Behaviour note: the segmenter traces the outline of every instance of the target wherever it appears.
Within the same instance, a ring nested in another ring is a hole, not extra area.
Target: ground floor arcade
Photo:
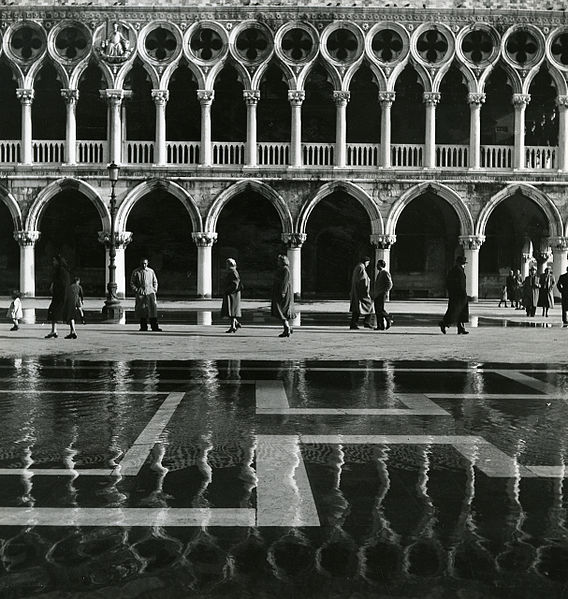
[[[266,297],[269,293],[276,254],[286,252],[290,260],[295,294],[307,297],[346,297],[352,268],[362,253],[385,259],[395,279],[394,297],[444,297],[444,276],[459,252],[466,255],[469,294],[473,297],[496,297],[510,268],[526,274],[531,263],[541,270],[551,265],[556,278],[567,269],[566,213],[562,185],[542,187],[531,183],[414,182],[270,180],[242,179],[180,180],[160,178],[145,180],[128,177],[118,183],[115,227],[117,280],[119,296],[127,295],[129,274],[143,255],[148,257],[160,280],[160,294],[179,297],[208,297],[219,294],[225,258],[237,259],[248,297]],[[74,274],[80,276],[87,295],[102,296],[106,290],[111,222],[106,179],[62,178],[23,188],[15,181],[3,191],[0,206],[0,283],[4,295],[17,286],[27,296],[49,294],[51,256],[59,252],[67,258]]]

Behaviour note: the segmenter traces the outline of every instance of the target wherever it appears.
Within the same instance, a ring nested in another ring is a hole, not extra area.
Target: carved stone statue
[[[108,35],[107,39],[102,41],[100,47],[100,52],[102,56],[110,61],[119,61],[126,60],[132,52],[130,41],[128,35],[125,35],[121,29],[124,29],[119,23],[115,22],[113,25],[113,31]]]

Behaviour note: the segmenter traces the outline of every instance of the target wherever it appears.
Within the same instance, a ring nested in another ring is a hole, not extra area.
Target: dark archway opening
[[[101,218],[92,202],[80,192],[73,190],[65,190],[50,199],[40,219],[39,228],[41,234],[35,248],[36,264],[36,294],[41,295],[48,295],[52,271],[51,258],[57,254],[63,255],[69,264],[72,275],[80,276],[85,295],[101,296],[105,291],[105,253],[103,245],[98,241],[98,232],[102,230]]]
[[[243,97],[244,87],[239,78],[238,73],[234,67],[227,65],[218,73],[214,86],[215,95],[211,110],[212,141],[244,142],[246,138],[246,107]]]
[[[335,191],[317,203],[309,217],[306,229],[307,237],[302,250],[302,294],[306,296],[331,297],[348,297],[350,289],[353,268],[363,254],[369,255],[374,260],[374,255],[371,251],[370,240],[371,228],[369,216],[359,201],[344,191]]]
[[[238,269],[245,288],[243,294],[246,298],[270,297],[273,273],[276,265],[276,258],[279,253],[286,253],[281,237],[282,225],[277,211],[270,201],[258,193],[251,191],[246,191],[231,199],[223,208],[219,216],[216,229],[218,233],[217,243],[213,247],[213,292],[219,296],[226,259],[230,256],[237,261]]]
[[[125,100],[126,112],[126,139],[134,141],[153,141],[155,137],[155,116],[156,114],[155,105],[151,95],[152,87],[152,82],[149,74],[140,63],[136,63],[126,77],[124,89],[131,90],[132,95]]]
[[[66,136],[66,109],[65,102],[61,94],[62,85],[58,77],[58,73],[52,64],[47,63],[40,70],[35,80],[34,87],[35,93],[32,108],[32,124],[33,138],[40,140],[64,140]]]
[[[318,142],[333,143],[335,139],[335,105],[333,99],[333,85],[326,70],[320,65],[316,65],[309,74],[305,84],[305,99],[302,106],[302,140],[308,143]]]
[[[107,113],[106,102],[100,95],[100,90],[106,89],[106,82],[99,67],[92,63],[82,74],[79,81],[79,97],[76,110],[77,130],[77,138],[80,140],[98,140],[105,141],[107,138]]]
[[[399,75],[395,85],[396,99],[391,108],[392,138],[392,143],[417,144],[423,144],[425,137],[425,110],[423,102],[423,88],[417,72],[412,66],[408,65]]]
[[[460,227],[459,219],[452,206],[447,202],[433,193],[426,193],[411,201],[403,210],[396,225],[396,242],[391,249],[391,270],[393,274],[394,285],[392,298],[419,297],[445,297],[445,286],[446,273],[454,263],[454,258],[457,252]]]
[[[192,225],[190,216],[181,202],[165,190],[154,190],[136,202],[128,216],[126,230],[132,232],[132,240],[126,250],[126,279],[127,295],[132,294],[129,288],[129,282],[132,271],[138,266],[141,258],[148,258],[150,267],[156,271],[159,287],[158,296],[179,297],[195,296],[197,284],[197,248],[192,239]]]
[[[378,86],[374,75],[369,67],[363,66],[355,73],[350,86],[350,99],[347,105],[347,143],[380,143],[380,125],[381,117],[378,99]]]
[[[169,88],[169,99],[166,106],[166,119],[167,139],[173,141],[200,141],[201,110],[199,101],[197,97],[197,83],[194,75],[188,67],[182,64],[175,71],[170,81]]]
[[[0,201],[0,295],[9,295],[12,289],[18,289],[19,283],[19,248],[18,244],[14,238],[14,222],[11,214],[8,208],[4,202]]]
[[[512,104],[512,88],[507,75],[503,68],[497,67],[489,77],[485,87],[486,100],[481,109],[481,145],[514,145],[514,110]]]
[[[531,98],[525,114],[525,144],[531,146],[558,146],[558,121],[556,99],[558,94],[552,78],[547,68],[542,66],[531,83],[529,91]]]
[[[21,105],[16,95],[17,82],[11,69],[5,63],[0,63],[0,107],[2,111],[2,119],[0,119],[0,139],[9,140],[21,140]],[[6,162],[9,157],[5,157]]]
[[[260,85],[260,101],[257,108],[257,116],[258,138],[259,142],[286,142],[290,140],[291,128],[291,112],[287,94],[288,90],[288,85],[281,69],[272,63],[263,76]]]
[[[456,144],[465,145],[469,144],[470,110],[467,101],[468,89],[463,75],[457,67],[451,67],[442,80],[440,87],[441,98],[436,113],[436,142],[440,144]]]

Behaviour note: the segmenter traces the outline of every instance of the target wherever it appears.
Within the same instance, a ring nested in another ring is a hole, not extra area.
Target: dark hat
[[[460,255],[456,257],[456,263],[458,264],[462,264],[462,265],[467,263],[465,256],[461,255]]]
[[[370,262],[370,260],[371,260],[369,256],[362,256],[361,258],[361,262]]]

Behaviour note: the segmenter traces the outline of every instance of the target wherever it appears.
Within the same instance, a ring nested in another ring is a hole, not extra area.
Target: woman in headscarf
[[[239,274],[237,270],[237,265],[235,259],[229,258],[226,261],[226,272],[223,286],[221,315],[230,318],[230,327],[225,333],[235,333],[241,326],[238,320],[241,315],[241,293],[242,287]]]
[[[288,320],[295,318],[294,307],[294,302],[292,288],[291,277],[288,258],[284,255],[279,255],[277,259],[277,268],[274,274],[271,303],[271,314],[282,322],[283,331],[278,337],[288,337],[294,332]]]

